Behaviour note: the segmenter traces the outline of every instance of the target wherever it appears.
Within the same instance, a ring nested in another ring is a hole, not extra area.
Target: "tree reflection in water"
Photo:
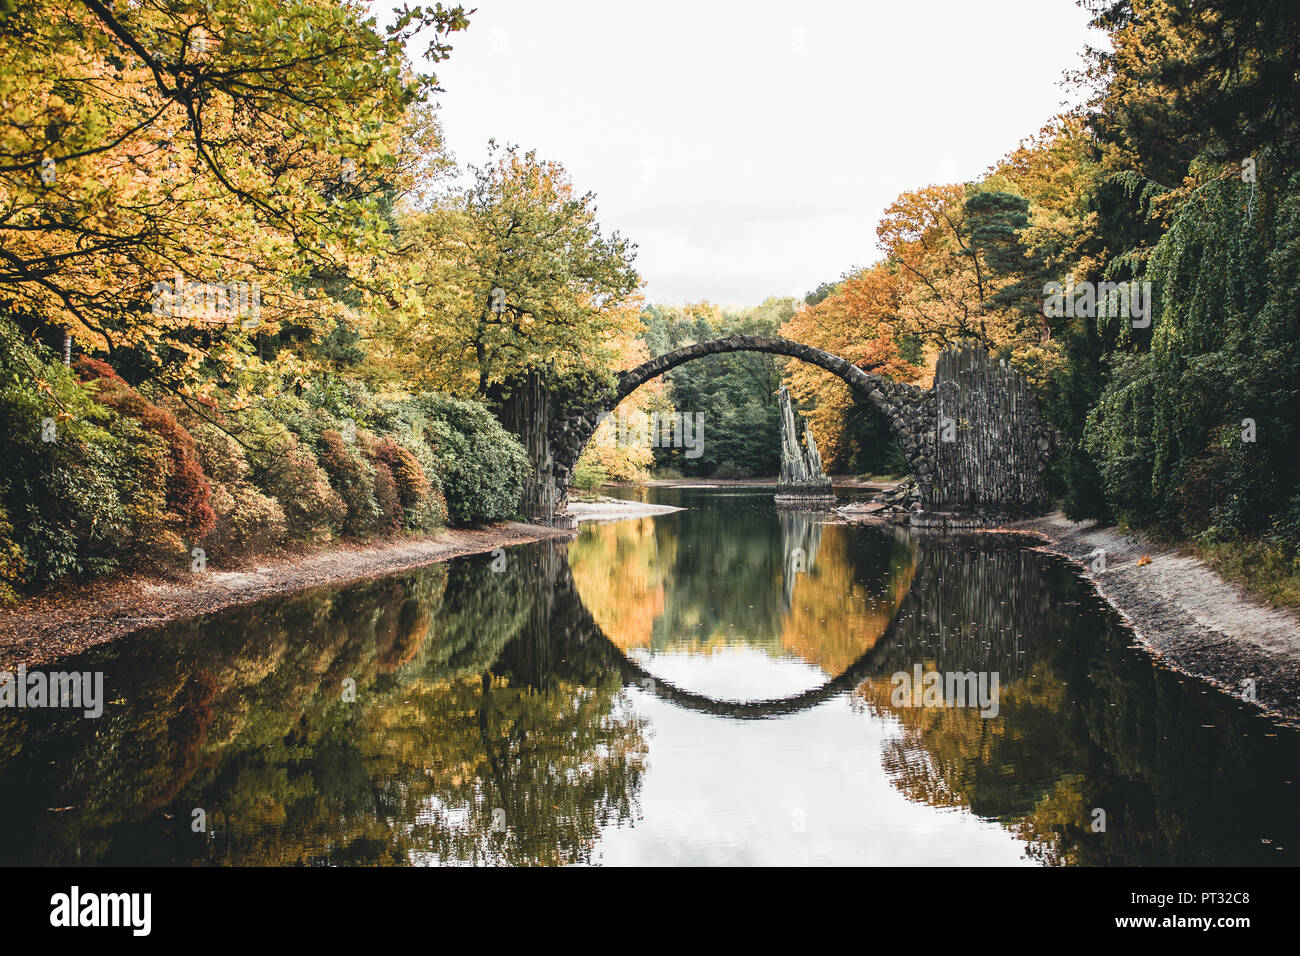
[[[649,717],[670,708],[679,718],[656,725],[657,741],[708,753],[729,746],[737,718],[775,725],[817,707],[820,732],[840,734],[844,750],[865,747],[911,804],[997,821],[1031,858],[1050,864],[1283,863],[1300,847],[1295,807],[1298,740],[1225,697],[1152,664],[1075,569],[1008,538],[915,539],[896,531],[781,522],[767,499],[737,495],[703,499],[690,515],[585,529],[572,545],[552,541],[511,549],[503,572],[485,555],[353,587],[327,588],[158,629],[58,662],[54,670],[103,670],[110,703],[97,721],[56,710],[0,710],[0,864],[245,864],[570,863],[597,860],[602,834],[678,808],[682,799],[709,799],[666,778],[647,807]],[[657,652],[696,654],[738,645],[770,662],[794,661],[825,675],[825,686],[779,701],[721,702],[660,682],[640,689]],[[971,708],[898,708],[890,700],[890,674],[920,664],[925,670],[999,672],[999,716],[985,720]],[[786,576],[786,555],[798,545],[816,555],[803,571]],[[1092,809],[1106,809],[1107,832],[1091,832]],[[191,832],[193,809],[207,811],[207,833]],[[872,814],[875,807],[850,798],[846,812]],[[844,776],[834,772],[816,786],[844,787]],[[884,721],[883,732],[863,734],[863,721]],[[356,682],[356,702],[342,699],[348,679]]]
[[[400,864],[412,861],[562,863],[587,860],[601,827],[633,819],[646,749],[641,722],[627,707],[618,675],[582,674],[584,683],[551,673],[544,662],[564,652],[547,628],[556,601],[553,572],[564,563],[563,549],[515,551],[505,573],[493,573],[484,560],[470,559],[363,586],[324,590],[147,633],[59,663],[58,669],[106,671],[112,704],[100,720],[82,720],[57,711],[17,711],[0,714],[0,863]],[[207,813],[208,833],[191,833],[192,809]],[[346,678],[357,681],[357,702],[342,700]],[[505,833],[493,831],[493,810],[505,810]]]
[[[725,506],[696,509],[662,518],[585,527],[570,549],[571,570],[582,601],[605,636],[624,652],[668,653],[709,653],[725,647],[754,647],[773,657],[792,656],[832,676],[841,673],[880,637],[910,587],[914,553],[906,535],[891,527],[855,528],[829,523],[823,513],[775,511],[769,490],[718,498]]]
[[[959,808],[1001,823],[1027,844],[1030,857],[1054,865],[1280,864],[1300,845],[1300,829],[1293,814],[1300,752],[1295,733],[1274,727],[1242,704],[1156,665],[1133,645],[1133,635],[1069,565],[1040,553],[986,538],[921,544],[916,578],[890,635],[891,651],[878,677],[861,683],[853,696],[871,713],[897,721],[899,733],[887,743],[882,761],[898,789],[910,799],[938,807]],[[987,720],[975,708],[894,707],[889,675],[918,663],[926,670],[1001,672],[1000,713]],[[1094,808],[1106,810],[1106,831],[1093,832]]]

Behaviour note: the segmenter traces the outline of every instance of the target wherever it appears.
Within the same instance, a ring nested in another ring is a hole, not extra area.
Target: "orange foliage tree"
[[[781,328],[781,336],[819,348],[852,362],[863,371],[902,382],[920,382],[930,374],[925,367],[908,361],[900,350],[897,315],[903,284],[896,271],[880,264],[846,280],[820,303],[798,310]],[[853,396],[840,378],[816,366],[795,362],[786,367],[786,382],[801,405],[812,407],[806,415],[826,462],[844,462],[848,451],[846,416],[853,405]]]

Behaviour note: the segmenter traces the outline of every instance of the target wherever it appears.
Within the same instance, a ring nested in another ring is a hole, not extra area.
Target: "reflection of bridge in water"
[[[559,675],[587,683],[616,672],[625,684],[637,686],[677,706],[717,716],[748,720],[775,717],[810,709],[871,679],[884,678],[922,663],[928,671],[998,672],[1003,686],[1027,673],[1026,659],[1031,646],[1043,636],[1033,631],[1051,610],[1051,597],[1039,571],[1045,558],[1009,539],[964,548],[947,538],[943,548],[926,548],[925,537],[917,537],[916,571],[909,590],[888,626],[871,647],[844,670],[817,687],[787,698],[751,701],[717,699],[672,685],[629,657],[609,639],[583,603],[568,565],[566,544],[556,541],[543,553],[527,640],[508,646],[494,670],[502,668],[516,678],[540,685]]]

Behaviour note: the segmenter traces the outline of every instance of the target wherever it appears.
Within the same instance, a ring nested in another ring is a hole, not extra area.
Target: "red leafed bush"
[[[168,478],[166,498],[168,509],[176,515],[183,529],[201,537],[211,532],[216,524],[216,516],[211,504],[211,486],[202,468],[193,439],[170,412],[146,399],[130,386],[104,361],[82,356],[76,363],[76,371],[83,381],[98,380],[99,390],[95,400],[125,416],[136,419],[146,429],[159,437],[166,446],[170,471]]]
[[[444,525],[447,519],[446,501],[428,476],[419,458],[407,447],[387,436],[378,438],[367,432],[357,432],[357,443],[378,474],[385,471],[392,476],[400,503],[399,528],[418,533],[429,533]]]
[[[200,540],[209,558],[218,559],[263,551],[282,544],[287,532],[284,508],[272,497],[268,497],[249,482],[250,469],[244,449],[234,438],[213,425],[199,421],[186,424],[195,441],[202,465],[212,485],[211,504],[217,516],[214,532]],[[295,497],[301,499],[309,493],[301,484],[296,490]]]
[[[373,461],[386,465],[393,477],[403,508],[410,509],[416,507],[422,498],[429,493],[431,487],[418,460],[411,451],[388,438],[382,438],[374,443],[371,455]]]
[[[374,469],[374,497],[381,514],[378,520],[380,533],[396,533],[402,529],[404,518],[404,511],[400,498],[398,486],[389,467],[381,461],[372,462]]]
[[[344,534],[350,537],[365,539],[379,531],[384,518],[381,507],[375,498],[375,469],[358,451],[354,445],[345,441],[337,430],[327,429],[321,433],[319,441],[319,463],[329,478],[331,485],[347,506],[347,515],[343,527]]]
[[[347,506],[331,486],[327,475],[308,448],[290,435],[278,454],[272,455],[262,466],[258,477],[261,488],[280,504],[285,518],[285,529],[290,540],[302,542],[321,542],[330,540],[333,534],[341,529],[347,516]]]

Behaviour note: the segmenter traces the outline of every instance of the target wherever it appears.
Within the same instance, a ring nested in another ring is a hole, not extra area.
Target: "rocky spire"
[[[781,464],[780,483],[784,485],[829,485],[829,479],[824,473],[812,430],[804,428],[806,451],[799,446],[797,426],[787,386],[780,386],[779,399],[781,422]]]

